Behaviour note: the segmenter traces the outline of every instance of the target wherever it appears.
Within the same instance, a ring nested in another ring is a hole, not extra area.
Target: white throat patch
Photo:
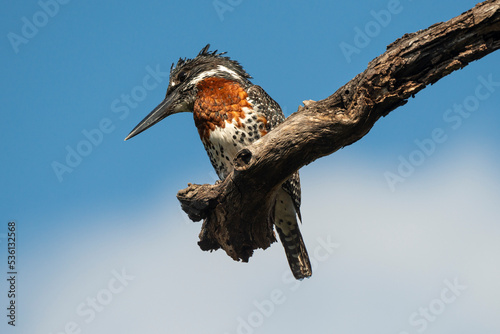
[[[199,82],[209,77],[212,77],[216,74],[222,72],[228,73],[233,79],[238,80],[239,78],[238,74],[234,71],[222,65],[218,65],[216,70],[214,69],[201,73],[196,77],[192,80],[192,83],[196,85]]]

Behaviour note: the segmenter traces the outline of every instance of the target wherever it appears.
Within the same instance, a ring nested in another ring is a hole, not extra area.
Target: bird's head
[[[251,78],[237,61],[231,59],[223,56],[225,53],[217,53],[217,50],[213,51],[209,51],[210,44],[207,44],[194,59],[179,59],[176,65],[172,64],[169,82],[165,98],[157,107],[136,126],[124,140],[127,140],[142,132],[170,115],[181,112],[192,112],[197,95],[198,89],[198,83],[207,78],[223,78],[237,82],[244,87],[246,87],[251,84],[249,80]]]

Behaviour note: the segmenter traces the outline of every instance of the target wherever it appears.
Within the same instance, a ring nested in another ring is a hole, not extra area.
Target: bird
[[[264,89],[250,81],[251,77],[237,61],[224,55],[228,52],[209,51],[211,44],[207,44],[194,59],[180,58],[176,64],[172,63],[165,99],[136,126],[124,140],[130,139],[171,115],[183,112],[191,112],[200,137],[212,165],[220,179],[224,180],[233,170],[233,161],[240,150],[258,140],[286,119],[278,103],[269,96]],[[312,276],[312,268],[304,241],[299,228],[301,196],[300,179],[297,171],[281,185],[277,192],[274,208],[271,217],[284,249],[292,273],[297,280]]]

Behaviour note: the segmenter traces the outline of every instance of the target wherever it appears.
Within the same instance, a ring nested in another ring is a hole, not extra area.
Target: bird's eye
[[[187,72],[183,71],[182,71],[178,74],[178,78],[177,76],[179,82],[183,82],[186,78],[187,76]]]

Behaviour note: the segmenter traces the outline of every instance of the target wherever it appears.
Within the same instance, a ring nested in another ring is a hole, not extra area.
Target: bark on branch
[[[282,124],[254,144],[240,151],[235,162],[235,171],[224,180],[213,185],[201,185],[189,184],[188,188],[178,192],[177,196],[183,209],[193,221],[204,220],[200,236],[199,246],[204,250],[214,250],[222,248],[235,260],[247,261],[255,249],[269,247],[275,240],[269,216],[276,190],[293,172],[319,158],[333,153],[339,149],[355,142],[368,133],[376,121],[398,107],[407,103],[408,99],[430,84],[478,59],[500,48],[500,0],[489,0],[477,5],[472,9],[446,22],[436,24],[424,30],[405,35],[388,46],[386,52],[369,63],[367,69],[324,100],[306,102]]]

